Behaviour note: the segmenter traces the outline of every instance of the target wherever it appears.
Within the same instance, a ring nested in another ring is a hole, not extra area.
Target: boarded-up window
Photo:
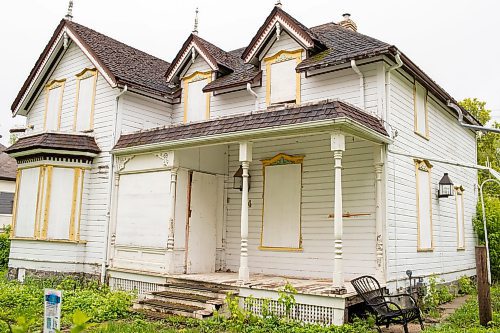
[[[275,55],[265,59],[264,60],[266,64],[266,86],[267,88],[266,101],[268,105],[270,104],[290,102],[300,103],[300,74],[297,74],[295,69],[297,65],[301,60],[302,50],[297,50],[295,51],[280,51]]]
[[[271,103],[295,102],[296,98],[296,74],[295,69],[296,65],[296,61],[292,60],[287,61],[275,63],[271,65]]]
[[[204,93],[202,89],[210,82],[211,75],[209,72],[205,73],[195,72],[194,74],[184,79],[184,109],[185,107],[184,122],[186,123],[199,121],[208,119],[209,115],[210,93]]]
[[[261,248],[301,249],[301,207],[302,157],[294,157],[281,154],[271,159],[263,162],[264,172],[264,201],[262,235]]]
[[[0,192],[0,214],[5,214],[9,215],[12,214],[13,208],[14,197],[14,193],[6,192]]]
[[[417,202],[418,244],[418,250],[424,251],[433,249],[432,213],[431,179],[430,171],[431,165],[426,161],[416,161],[416,168],[417,192],[416,190],[417,198]]]
[[[53,167],[51,171],[49,169],[49,185],[47,187],[45,213],[46,219],[47,239],[74,239],[79,214],[80,188],[81,180],[80,182],[81,173],[79,169]]]
[[[46,100],[45,119],[44,126],[46,130],[58,130],[60,123],[60,116],[62,105],[62,99],[65,80],[57,80],[53,81],[46,86]]]
[[[427,90],[421,85],[417,82],[415,82],[414,90],[415,126],[415,132],[425,137],[428,137],[428,122],[427,99]]]
[[[168,234],[168,219],[170,208],[169,202],[170,184],[170,172],[164,171],[162,172],[157,172],[121,175],[120,180],[118,198],[116,240],[116,245],[129,246],[135,246],[165,248]]]
[[[464,205],[463,192],[461,188],[457,188],[456,193],[456,199],[457,233],[457,248],[460,249],[464,249],[465,247],[465,220]]]
[[[81,73],[77,75],[77,97],[75,112],[74,129],[77,131],[83,131],[92,129],[93,125],[94,108],[95,98],[95,92],[97,77],[97,71],[95,70],[86,69]]]
[[[17,200],[14,235],[17,237],[26,237],[30,238],[34,237],[35,231],[35,222],[37,210],[37,203],[39,182],[40,172],[40,168],[30,168],[19,171]]]

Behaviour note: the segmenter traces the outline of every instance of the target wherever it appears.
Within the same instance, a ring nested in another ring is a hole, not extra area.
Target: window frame
[[[183,84],[183,95],[184,110],[183,123],[186,125],[188,116],[189,108],[188,101],[189,87],[189,83],[198,81],[207,80],[207,84],[211,82],[212,78],[212,71],[200,72],[202,71],[196,71],[189,75],[182,78]],[[202,91],[202,93],[206,95],[206,107],[205,120],[210,120],[210,101],[211,93],[209,92],[207,93]]]
[[[284,153],[280,153],[269,159],[261,160],[262,164],[263,179],[262,192],[262,201],[261,224],[260,243],[258,249],[261,250],[291,252],[299,252],[303,251],[302,222],[302,198],[303,176],[303,165],[304,155],[288,155]],[[297,247],[287,247],[263,246],[264,230],[265,197],[266,167],[271,166],[288,165],[290,164],[300,164],[300,194],[299,201],[300,199],[299,214],[299,242]]]
[[[434,252],[434,234],[433,225],[432,202],[432,175],[431,170],[433,166],[428,160],[420,160],[414,159],[415,165],[416,187],[416,199],[417,221],[417,252]],[[421,219],[422,213],[420,210],[420,196],[419,175],[419,171],[427,172],[428,174],[429,203],[429,212],[430,234],[430,238],[431,246],[428,248],[423,248],[421,245]]]
[[[416,80],[414,80],[413,89],[414,114],[414,133],[423,138],[429,141],[429,116],[428,103],[429,93],[427,88],[421,84]],[[425,133],[421,133],[419,130],[418,125],[419,118],[418,113],[418,101],[417,86],[421,86],[425,92],[424,101],[423,100],[425,119],[424,118],[425,125]]]
[[[274,64],[286,61],[296,60],[297,66],[302,60],[302,49],[298,49],[292,51],[284,50],[278,51],[275,55],[268,57],[264,58],[264,62],[266,67],[266,105],[278,104],[281,102],[273,103],[271,104],[271,79],[272,81],[271,72],[271,66]],[[295,74],[296,80],[295,95],[295,104],[301,104],[301,74],[296,72]]]
[[[98,76],[98,70],[94,68],[86,68],[79,73],[75,75],[76,81],[76,90],[75,109],[73,123],[73,131],[77,131],[77,123],[79,103],[80,91],[80,84],[82,80],[89,79],[93,77],[93,83],[91,95],[91,104],[89,128],[81,131],[81,132],[92,131],[94,128],[95,101]]]
[[[45,86],[45,104],[44,119],[44,123],[43,127],[46,132],[47,128],[47,117],[50,91],[57,88],[61,87],[61,91],[59,97],[59,101],[57,111],[57,122],[56,131],[60,130],[61,122],[62,107],[64,91],[66,80],[65,78],[61,79],[55,79],[49,82]],[[55,129],[50,129],[53,130]]]
[[[2,196],[6,196],[6,199],[10,197],[11,199],[12,197],[10,206],[8,205],[6,206],[11,208],[11,209],[10,213],[6,212],[7,213],[2,213],[0,210],[0,215],[9,216],[7,215],[12,215],[13,213],[14,206],[15,192],[1,191],[0,192],[0,199]]]
[[[455,189],[456,212],[456,216],[457,236],[457,251],[461,251],[466,249],[465,238],[465,212],[464,199],[463,195],[464,189],[462,186],[456,186]],[[462,222],[462,236],[463,246],[460,246],[459,232],[458,231],[460,227],[459,218],[459,209],[458,211],[459,203],[459,199],[462,209],[461,208]]]
[[[46,164],[18,168],[16,179],[16,188],[12,219],[11,238],[15,240],[37,240],[53,242],[63,242],[80,243],[80,233],[82,208],[85,170],[89,168],[60,165],[44,165]],[[50,222],[49,219],[49,211],[51,203],[51,189],[53,168],[64,168],[73,169],[74,173],[73,178],[73,184],[71,202],[71,214],[69,224],[68,239],[53,239],[47,238],[48,227]],[[23,170],[31,169],[38,168],[40,172],[38,180],[36,201],[35,218],[33,237],[19,237],[15,234],[17,219],[17,213],[19,197],[19,189]],[[78,204],[78,214],[76,214],[77,208]]]

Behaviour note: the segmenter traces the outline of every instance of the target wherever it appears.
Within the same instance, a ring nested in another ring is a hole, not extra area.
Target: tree
[[[488,236],[490,251],[490,259],[493,279],[500,280],[500,186],[496,183],[491,182],[484,186],[484,195],[486,218],[486,222],[488,230]],[[477,135],[477,163],[481,165],[485,165],[489,164],[491,168],[500,171],[500,134],[496,133],[488,132]],[[491,120],[491,110],[486,108],[486,102],[478,100],[477,98],[468,98],[459,103],[484,125]],[[483,224],[481,204],[478,202],[476,210],[476,215],[473,221],[475,229],[481,243],[484,243],[485,236]],[[479,171],[479,184],[492,176],[486,171]],[[500,123],[494,122],[492,127],[500,128]]]

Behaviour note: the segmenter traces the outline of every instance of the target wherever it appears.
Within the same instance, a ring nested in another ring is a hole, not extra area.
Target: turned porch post
[[[384,249],[383,240],[384,242],[383,231],[383,184],[382,179],[384,163],[384,151],[383,146],[375,146],[374,149],[374,167],[375,171],[376,205],[376,249],[375,247],[376,255],[376,264],[377,272],[379,281],[385,280],[384,271]]]
[[[241,212],[241,242],[240,263],[238,280],[243,283],[249,281],[248,254],[248,202],[249,180],[249,167],[252,160],[252,142],[240,142],[239,159],[240,160],[243,172],[243,178]]]
[[[334,259],[333,288],[337,290],[345,289],[344,284],[342,236],[343,232],[343,222],[342,191],[342,164],[341,164],[343,152],[345,151],[345,136],[342,134],[337,132],[331,134],[331,149],[334,155],[334,168],[335,172],[334,185]]]
[[[174,237],[175,215],[176,196],[177,180],[178,168],[172,168],[170,171],[170,189],[169,204],[170,208],[168,222],[168,227],[167,250],[167,273],[174,273],[175,269],[174,246]]]

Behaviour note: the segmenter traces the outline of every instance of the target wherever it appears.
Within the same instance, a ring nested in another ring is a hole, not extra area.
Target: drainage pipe
[[[461,126],[467,128],[472,129],[477,131],[486,132],[500,133],[500,129],[494,128],[489,128],[481,126],[474,125],[470,125],[463,122],[463,113],[461,108],[457,104],[453,103],[450,101],[448,101],[447,105],[457,111],[458,115],[458,121]]]
[[[353,60],[351,60],[351,65],[352,69],[356,72],[359,77],[360,100],[360,106],[364,111],[365,109],[365,97],[364,80],[364,76],[356,64],[356,62],[353,58]]]
[[[247,91],[254,97],[255,101],[254,111],[258,111],[259,107],[258,97],[257,93],[253,90],[252,91],[251,83],[247,83],[246,88]]]

